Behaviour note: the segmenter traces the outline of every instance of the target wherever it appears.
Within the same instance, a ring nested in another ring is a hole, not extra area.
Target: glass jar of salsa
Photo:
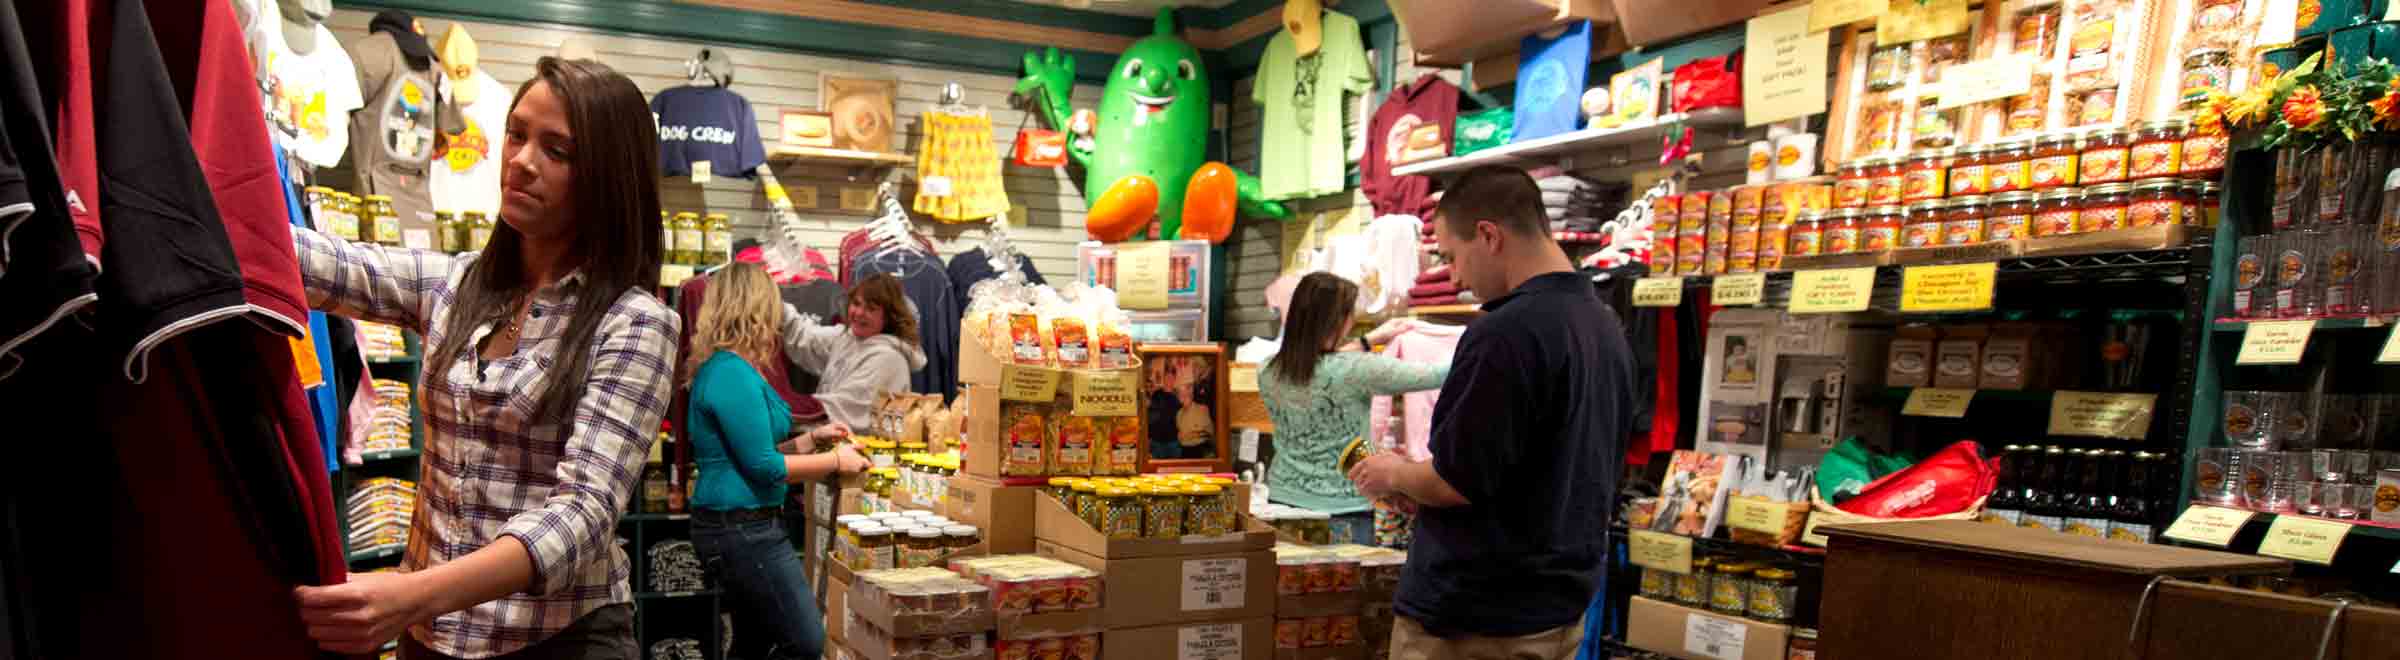
[[[2029,190],[2046,190],[2076,185],[2078,170],[2078,155],[2076,135],[2072,133],[2060,132],[2036,137],[2028,155],[2025,181]]]
[[[2198,227],[2209,229],[2214,229],[2220,221],[2221,215],[2221,192],[2219,184],[2212,182],[2203,182],[2199,195],[2198,205],[2200,209],[2198,216]]]
[[[2028,189],[2028,165],[2026,161],[2030,153],[2029,143],[2022,140],[1994,144],[1987,153],[1985,165],[1986,193],[1999,193]]]
[[[1903,168],[1902,201],[1910,203],[1939,199],[1947,193],[1946,175],[1949,164],[1955,152],[1952,148],[1914,152],[1907,160]]]
[[[2180,171],[2187,123],[2179,118],[2143,123],[2132,139],[2127,177],[2134,179],[2177,175]]]
[[[2031,237],[2043,237],[2065,235],[2075,233],[2078,229],[2078,222],[2082,193],[2082,189],[2068,188],[2039,194],[2033,202],[2032,211]]]
[[[1902,200],[1902,183],[1903,177],[1900,159],[1893,157],[1876,157],[1867,159],[1867,168],[1869,183],[1866,204],[1871,207],[1876,206],[1900,204]]]
[[[1861,218],[1859,238],[1855,252],[1872,253],[1886,252],[1897,246],[1906,211],[1902,207],[1889,205],[1872,208],[1869,213]]]
[[[2180,181],[2181,185],[2178,191],[2181,204],[2181,214],[2180,223],[2186,226],[2195,227],[2200,226],[2201,203],[2202,190],[2207,183],[2197,180],[2185,179]]]
[[[2085,185],[2122,182],[2127,179],[2127,163],[2128,149],[2131,143],[2131,132],[2123,128],[2103,127],[2085,133],[2080,153],[2079,182]]]
[[[2230,139],[2221,128],[2213,131],[2206,131],[2195,128],[2186,132],[2182,142],[2181,157],[2178,172],[2185,177],[2210,179],[2214,178],[2223,170]]]
[[[1804,213],[1799,220],[1795,222],[1789,232],[1785,252],[1787,256],[1815,256],[1822,252],[1825,225],[1832,216],[1842,213],[1849,213],[1855,216],[1855,211],[1847,209],[1832,211],[1812,211]]]
[[[1952,196],[1985,194],[1987,190],[1987,182],[1985,176],[1985,164],[1990,147],[1978,145],[1959,148],[1951,164],[1948,174],[1948,194]]]
[[[1941,245],[1972,245],[1985,241],[1987,198],[1983,196],[1965,196],[1951,199],[1943,214]]]
[[[2027,237],[2033,212],[2035,195],[2031,192],[2019,191],[1989,196],[1985,210],[1985,240],[1990,241],[2003,241]]]
[[[1938,201],[1927,201],[1907,205],[1900,237],[1897,247],[1914,248],[1938,245],[1943,232],[1944,210],[1945,204]]]
[[[2126,207],[2124,226],[2132,228],[2180,224],[2182,220],[2182,181],[2170,178],[2144,179],[2133,184]]]
[[[1838,208],[1857,208],[1866,206],[1869,183],[1868,169],[1864,159],[1848,161],[1839,167],[1834,190],[1834,205]]]
[[[2078,207],[2076,232],[2083,233],[2127,228],[2131,188],[2129,184],[2118,183],[2084,188],[2084,196]]]
[[[1863,218],[1872,211],[1864,209],[1841,209],[1823,220],[1821,246],[1818,253],[1826,255],[1846,254],[1858,251],[1863,231]]]

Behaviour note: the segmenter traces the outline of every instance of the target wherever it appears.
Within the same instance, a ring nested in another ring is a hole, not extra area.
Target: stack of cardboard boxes
[[[1273,622],[1277,606],[1272,530],[1243,515],[1237,532],[1221,536],[1129,539],[1107,537],[1048,494],[1034,496],[1036,553],[1099,572],[1105,583],[1101,652],[1103,660],[1156,660],[1161,657],[1194,660],[1267,660],[1274,655]]]
[[[996,623],[990,588],[939,567],[869,571],[854,574],[855,585],[847,591],[840,646],[860,660],[987,660],[993,656],[988,637]]]

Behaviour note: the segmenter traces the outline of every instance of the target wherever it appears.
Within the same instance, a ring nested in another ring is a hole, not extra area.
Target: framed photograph
[[[888,79],[868,79],[828,73],[821,76],[819,93],[822,110],[831,115],[833,148],[880,153],[891,153],[896,123],[895,118],[896,81]]]
[[[1229,366],[1222,344],[1144,344],[1136,348],[1143,361],[1142,394],[1137,398],[1147,442],[1143,472],[1224,472],[1230,469],[1226,386]]]
[[[781,118],[781,140],[782,145],[824,148],[833,148],[835,144],[832,114],[820,111],[785,110]]]

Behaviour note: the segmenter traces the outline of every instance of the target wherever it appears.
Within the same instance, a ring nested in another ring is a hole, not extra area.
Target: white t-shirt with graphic
[[[443,125],[445,150],[437,154],[431,163],[430,188],[434,209],[459,214],[479,210],[496,220],[500,204],[500,166],[506,117],[512,94],[510,90],[478,68],[463,84],[476,85],[475,103],[459,107],[460,125]],[[440,74],[443,99],[455,98],[453,88],[462,83]]]
[[[316,27],[315,49],[305,54],[292,52],[270,18],[267,28],[255,33],[260,42],[259,77],[264,88],[266,111],[278,145],[312,165],[325,168],[337,165],[348,147],[350,113],[364,106],[353,63],[331,32],[321,25]],[[262,11],[270,11],[272,6],[262,2]]]

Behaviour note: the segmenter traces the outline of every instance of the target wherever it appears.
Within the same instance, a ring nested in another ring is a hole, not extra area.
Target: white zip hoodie
[[[815,396],[823,404],[830,419],[859,430],[871,426],[873,401],[880,392],[910,392],[910,375],[927,364],[927,357],[919,346],[887,333],[862,339],[854,336],[845,325],[818,325],[815,317],[801,314],[787,303],[782,335],[787,359],[798,367],[821,377]]]

